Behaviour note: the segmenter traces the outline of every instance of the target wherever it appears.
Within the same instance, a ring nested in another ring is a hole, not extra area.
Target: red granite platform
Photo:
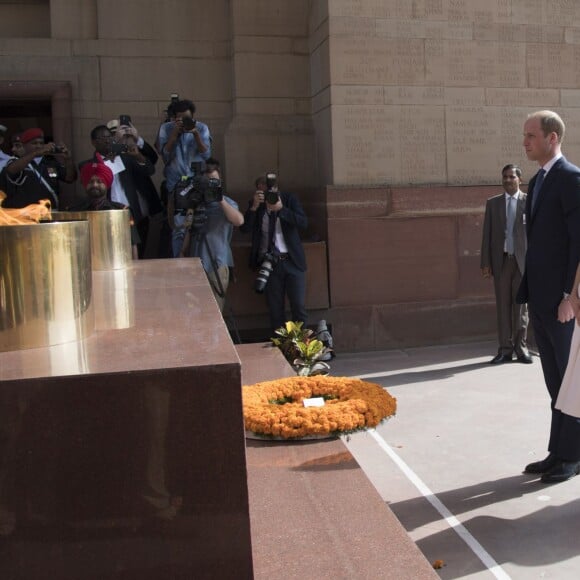
[[[438,577],[387,505],[383,501],[339,438],[320,441],[296,442],[273,442],[247,439],[246,460],[247,464],[254,575],[257,580],[277,578],[291,579],[354,578],[410,580],[432,579]],[[292,375],[292,370],[277,349],[262,345],[248,345],[236,346],[242,365],[242,382],[246,384]]]

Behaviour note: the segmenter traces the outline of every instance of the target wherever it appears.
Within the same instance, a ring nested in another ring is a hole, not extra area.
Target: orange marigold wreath
[[[259,435],[292,439],[313,436],[323,436],[344,434],[377,426],[383,420],[395,414],[396,410],[396,400],[380,385],[348,377],[314,376],[303,377],[297,376],[243,386],[242,392],[245,429]],[[325,405],[321,407],[304,407],[303,400],[322,396],[325,400]]]

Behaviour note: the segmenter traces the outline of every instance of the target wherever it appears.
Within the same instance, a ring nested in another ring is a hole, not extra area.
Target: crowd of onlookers
[[[287,296],[292,312],[292,320],[305,322],[306,260],[299,234],[307,225],[307,218],[298,199],[291,193],[278,191],[277,175],[261,176],[256,180],[256,189],[245,213],[240,212],[237,203],[223,192],[219,161],[212,157],[212,140],[209,127],[195,117],[196,107],[192,101],[173,95],[153,145],[146,141],[128,114],[96,126],[89,132],[94,155],[76,164],[66,143],[56,143],[38,127],[28,128],[17,134],[7,135],[7,127],[0,125],[0,190],[4,193],[3,208],[20,208],[48,198],[54,210],[86,211],[128,209],[131,220],[131,236],[134,258],[199,256],[219,306],[223,308],[234,259],[230,246],[234,226],[252,235],[250,267],[261,271],[262,287],[270,313],[272,331],[286,322],[285,301]],[[61,203],[61,183],[73,183],[80,179],[83,194],[71,203]],[[163,166],[163,180],[158,189],[152,178],[159,165]],[[10,154],[4,141],[10,139]]]

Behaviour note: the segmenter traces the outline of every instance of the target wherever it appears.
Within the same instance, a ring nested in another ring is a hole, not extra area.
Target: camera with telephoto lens
[[[272,272],[278,261],[277,257],[271,253],[267,252],[264,256],[261,262],[260,268],[257,275],[254,285],[254,290],[258,293],[263,293],[268,282],[270,275]]]
[[[264,197],[266,202],[271,205],[275,205],[279,200],[279,195],[277,191],[277,175],[274,173],[268,173],[266,176],[266,191]]]

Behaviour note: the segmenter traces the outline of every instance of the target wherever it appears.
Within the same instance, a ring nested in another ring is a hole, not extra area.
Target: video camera
[[[223,198],[223,190],[221,180],[216,178],[210,178],[201,173],[201,164],[192,164],[193,176],[183,176],[180,182],[178,182],[173,191],[175,211],[184,211],[193,215],[193,221],[191,225],[196,229],[200,228],[205,224],[207,217],[205,211],[205,205],[214,202],[220,202]]]
[[[277,189],[277,175],[274,173],[267,173],[266,176],[266,191],[264,197],[266,202],[271,205],[275,205],[279,199],[279,195]]]

